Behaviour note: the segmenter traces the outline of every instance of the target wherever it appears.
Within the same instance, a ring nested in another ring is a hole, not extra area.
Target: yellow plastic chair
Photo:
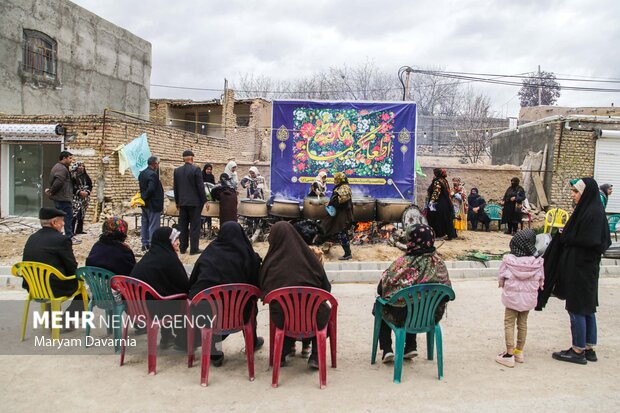
[[[88,310],[88,295],[83,281],[78,280],[78,288],[72,295],[68,296],[56,297],[52,291],[50,284],[50,277],[54,276],[61,280],[71,280],[76,279],[76,275],[70,276],[65,276],[52,266],[38,262],[24,261],[15,264],[12,268],[12,273],[14,276],[24,278],[29,287],[29,293],[25,303],[24,311],[22,321],[21,341],[25,340],[25,334],[29,312],[30,301],[34,300],[41,303],[41,312],[47,311],[47,305],[50,304],[52,311],[61,311],[61,303],[80,294],[82,295],[84,310]],[[60,339],[60,329],[56,328],[52,328],[52,339]]]
[[[551,208],[546,214],[545,218],[544,233],[551,232],[555,228],[564,228],[569,218],[568,212],[562,209],[558,208]]]

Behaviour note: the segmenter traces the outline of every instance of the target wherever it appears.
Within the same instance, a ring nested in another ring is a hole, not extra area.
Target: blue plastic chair
[[[618,225],[620,221],[620,214],[614,214],[609,216],[608,217],[608,222],[610,234],[612,234],[615,236],[615,240],[618,241],[618,235],[617,237],[618,229],[617,231]]]
[[[426,333],[427,343],[427,360],[434,360],[434,342],[436,342],[437,354],[438,377],[440,381],[443,376],[443,362],[442,333],[439,323],[435,323],[435,312],[439,304],[446,298],[451,301],[455,299],[455,293],[451,288],[442,284],[429,283],[412,286],[404,289],[393,295],[389,301],[380,297],[376,299],[374,311],[375,315],[371,364],[375,364],[383,307],[385,305],[393,305],[401,299],[405,301],[407,310],[407,316],[403,326],[398,327],[387,321],[383,320],[394,331],[396,339],[395,348],[394,373],[393,382],[400,383],[401,379],[406,333]]]
[[[500,205],[494,204],[487,204],[484,209],[486,213],[489,217],[491,222],[496,221],[498,222],[498,230],[501,230],[502,220],[502,208]]]
[[[107,333],[110,334],[114,330],[115,353],[120,353],[120,345],[115,345],[120,342],[122,334],[122,314],[125,309],[125,304],[116,302],[110,286],[110,281],[112,277],[116,275],[112,272],[98,267],[88,266],[77,268],[76,273],[77,277],[85,282],[89,287],[92,297],[88,304],[88,311],[92,311],[95,306],[105,310],[107,321]],[[88,323],[84,331],[87,338],[90,334],[90,325]]]

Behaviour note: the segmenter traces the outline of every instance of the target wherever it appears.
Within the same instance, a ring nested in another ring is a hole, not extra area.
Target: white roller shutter
[[[596,141],[596,147],[594,177],[599,185],[606,183],[614,185],[614,191],[608,202],[606,210],[607,213],[620,213],[620,134],[616,131],[603,131],[602,136]]]

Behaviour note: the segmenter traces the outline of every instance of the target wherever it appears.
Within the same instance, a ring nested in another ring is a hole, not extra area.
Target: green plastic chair
[[[502,218],[502,208],[500,205],[494,204],[487,204],[484,209],[486,213],[489,217],[492,224],[493,220],[498,222],[498,230],[501,230]]]
[[[405,301],[407,310],[407,316],[403,327],[397,327],[391,323],[384,320],[389,327],[394,331],[396,339],[395,348],[394,373],[393,382],[400,383],[401,379],[406,333],[426,333],[427,343],[427,360],[434,360],[434,342],[436,342],[437,352],[438,380],[443,377],[443,360],[442,335],[439,323],[435,323],[435,312],[439,304],[445,299],[454,300],[456,295],[451,288],[442,284],[429,283],[412,286],[404,289],[393,295],[389,301],[378,297],[375,302],[374,315],[375,315],[371,364],[375,364],[383,306],[388,305],[393,305],[401,299]]]
[[[614,234],[616,242],[617,241],[618,241],[617,233],[618,233],[617,227],[619,222],[620,222],[620,214],[615,214],[608,216],[608,218],[609,230],[611,234]]]
[[[125,311],[125,304],[116,302],[110,286],[110,278],[116,275],[112,272],[98,267],[88,266],[77,268],[76,273],[78,278],[83,280],[89,287],[92,297],[88,305],[88,311],[92,311],[95,306],[105,310],[107,321],[107,334],[114,332],[115,346],[115,353],[120,353],[120,345],[115,345],[120,342],[122,334],[122,326],[121,319],[123,311]],[[85,329],[86,338],[90,335],[90,325],[88,323]],[[114,323],[112,318],[114,314]]]

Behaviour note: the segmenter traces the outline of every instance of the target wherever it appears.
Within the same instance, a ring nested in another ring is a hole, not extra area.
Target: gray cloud
[[[601,0],[588,7],[578,0],[515,1],[503,0],[487,1],[467,0],[450,2],[385,0],[381,1],[314,0],[213,1],[187,0],[180,1],[154,0],[140,2],[84,0],[73,0],[79,5],[151,42],[153,46],[152,83],[221,88],[225,77],[231,80],[241,73],[261,74],[277,79],[292,79],[346,64],[352,66],[370,59],[383,71],[395,73],[400,66],[439,67],[452,71],[514,74],[535,71],[538,65],[559,75],[591,76],[620,79],[620,54],[616,52],[620,29],[614,20],[620,13],[620,1]],[[517,87],[473,84],[490,96],[496,111],[512,116],[518,113]],[[620,104],[620,93],[565,92],[557,103],[568,106]],[[179,91],[152,87],[152,97],[181,97],[199,99],[217,97],[219,93]]]

